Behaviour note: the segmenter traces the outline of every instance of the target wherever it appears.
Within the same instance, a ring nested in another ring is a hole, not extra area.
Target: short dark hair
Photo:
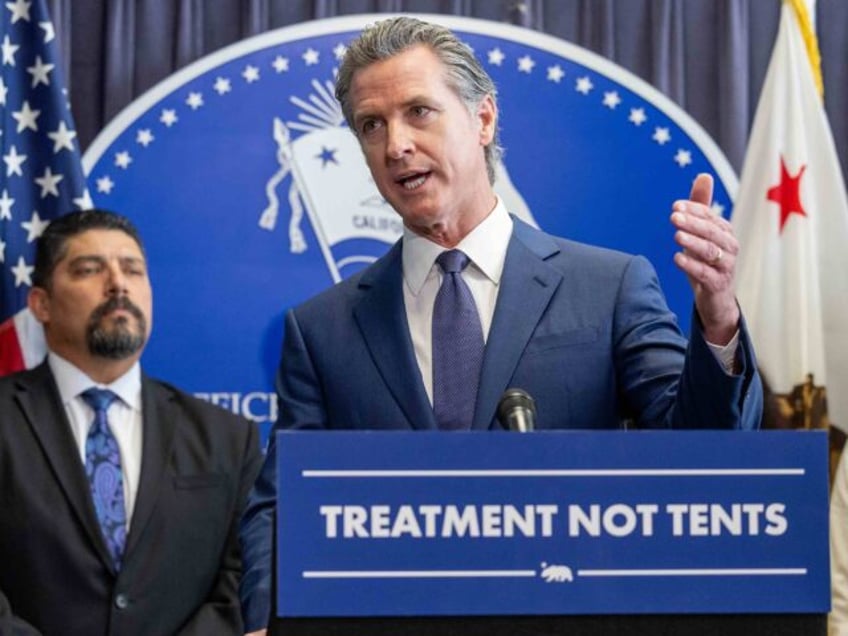
[[[446,27],[406,16],[401,16],[380,21],[365,28],[359,37],[350,44],[339,69],[335,89],[335,94],[342,107],[342,111],[349,126],[355,132],[349,95],[354,73],[376,62],[396,56],[417,45],[427,46],[436,54],[446,69],[446,81],[472,113],[487,95],[497,104],[497,90],[494,82],[477,59],[471,49]],[[496,121],[495,133],[492,140],[484,149],[487,171],[490,183],[494,183],[497,165],[502,153]]]
[[[34,269],[32,276],[33,286],[48,289],[50,284],[52,275],[57,264],[66,255],[68,239],[89,230],[115,230],[123,232],[133,239],[144,254],[143,242],[137,229],[128,218],[111,211],[98,209],[91,209],[68,213],[52,220],[36,242]]]

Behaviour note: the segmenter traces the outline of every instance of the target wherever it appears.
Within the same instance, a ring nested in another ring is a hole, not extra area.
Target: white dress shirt
[[[404,286],[403,290],[406,314],[414,351],[426,392],[431,404],[433,400],[432,355],[432,318],[434,302],[443,277],[436,258],[447,249],[404,227],[402,261]],[[455,247],[466,254],[471,262],[463,272],[462,277],[470,289],[480,317],[484,340],[487,341],[493,317],[508,246],[514,224],[499,196],[492,212]],[[727,373],[732,373],[738,341],[738,331],[726,346],[707,344]]]
[[[48,364],[57,384],[61,400],[71,426],[71,431],[77,444],[81,461],[85,464],[85,446],[89,430],[94,420],[94,410],[81,398],[81,393],[93,387],[110,390],[119,397],[109,407],[107,414],[109,425],[116,440],[120,451],[127,525],[129,529],[139,483],[142,449],[141,372],[138,362],[125,374],[109,385],[102,385],[95,382],[74,365],[51,351],[48,355]]]
[[[447,249],[417,234],[404,227],[402,261],[404,283],[403,289],[407,320],[416,357],[426,391],[431,403],[433,399],[432,356],[432,323],[433,307],[443,276],[436,258]],[[455,247],[465,253],[471,261],[461,276],[471,290],[480,318],[484,340],[487,340],[494,312],[508,245],[513,230],[513,222],[499,196],[496,205],[490,214]]]

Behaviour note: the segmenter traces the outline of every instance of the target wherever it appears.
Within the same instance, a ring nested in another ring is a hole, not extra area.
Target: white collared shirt
[[[407,320],[416,358],[426,391],[431,403],[433,399],[432,358],[432,319],[434,302],[442,280],[441,269],[435,261],[445,248],[404,227],[402,261],[404,283],[403,290]],[[472,261],[462,273],[462,277],[470,289],[480,317],[484,340],[487,340],[493,317],[507,250],[514,224],[499,196],[496,205],[490,214],[455,247],[465,253]]]
[[[71,426],[71,431],[77,444],[81,462],[85,464],[85,449],[87,436],[94,419],[94,410],[81,398],[81,393],[93,387],[109,389],[119,397],[111,404],[107,412],[108,421],[120,451],[127,524],[129,528],[139,483],[142,452],[141,374],[139,363],[134,364],[130,370],[109,385],[102,385],[95,382],[76,366],[51,351],[48,355],[48,364],[57,384],[61,400]]]

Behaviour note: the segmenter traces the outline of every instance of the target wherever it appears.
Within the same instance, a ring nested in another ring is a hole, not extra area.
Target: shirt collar
[[[83,392],[95,386],[99,388],[106,388],[114,392],[126,405],[135,410],[140,410],[141,404],[141,377],[140,366],[137,361],[128,371],[113,382],[107,385],[98,384],[85,373],[77,367],[54,352],[48,351],[48,364],[57,384],[62,404],[67,404]]]
[[[496,205],[490,214],[469,233],[455,248],[464,252],[472,262],[493,284],[498,285],[502,274],[506,256],[507,247],[512,233],[513,223],[501,198],[497,197]],[[404,279],[413,295],[417,295],[433,268],[436,259],[446,248],[415,233],[404,226],[402,261]]]

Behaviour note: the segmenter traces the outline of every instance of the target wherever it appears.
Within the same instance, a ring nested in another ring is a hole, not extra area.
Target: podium
[[[777,635],[826,634],[826,614],[830,608],[828,537],[827,436],[821,432],[617,431],[542,431],[530,434],[410,432],[278,432],[278,493],[275,596],[276,614],[270,633],[296,635],[556,635],[711,634]]]

